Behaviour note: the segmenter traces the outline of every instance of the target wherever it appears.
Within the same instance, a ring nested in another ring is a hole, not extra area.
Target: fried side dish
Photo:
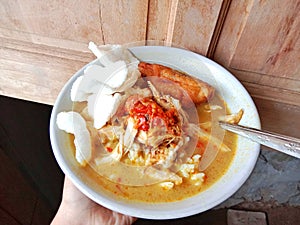
[[[205,82],[198,79],[190,76],[184,73],[159,64],[152,64],[144,62],[140,62],[138,65],[138,68],[141,73],[142,77],[149,77],[153,76],[167,79],[178,84],[181,87],[187,92],[189,96],[195,104],[198,104],[206,102],[211,99],[214,95],[214,88]],[[164,87],[165,94],[169,94],[175,97],[180,100],[183,105],[188,105],[189,102],[184,98],[180,92],[176,93],[172,87],[172,84],[168,83],[161,84],[170,86],[168,87]],[[158,88],[160,91],[159,87]]]

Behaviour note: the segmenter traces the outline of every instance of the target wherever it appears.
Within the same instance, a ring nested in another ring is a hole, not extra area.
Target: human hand
[[[137,219],[130,216],[124,215],[110,210],[96,203],[90,199],[78,190],[68,177],[65,178],[62,201],[58,211],[51,224],[52,225],[70,224],[75,225],[82,225],[80,224],[89,225],[130,225]]]

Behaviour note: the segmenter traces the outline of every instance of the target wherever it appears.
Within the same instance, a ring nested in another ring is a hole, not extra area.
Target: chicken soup
[[[228,169],[235,153],[237,137],[233,134],[224,131],[218,125],[219,120],[237,124],[243,115],[242,109],[236,114],[229,114],[226,104],[210,84],[184,73],[162,65],[141,62],[120,46],[111,49],[108,55],[100,60],[101,65],[93,65],[88,67],[83,74],[74,82],[71,92],[71,98],[74,103],[73,111],[59,113],[57,117],[57,124],[59,128],[71,134],[73,145],[72,150],[79,166],[99,183],[99,189],[104,189],[121,198],[134,201],[153,202],[165,202],[176,201],[193,196],[206,189],[218,180]]]

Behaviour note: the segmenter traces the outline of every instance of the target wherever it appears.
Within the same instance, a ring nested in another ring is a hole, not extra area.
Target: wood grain
[[[214,56],[212,57],[220,63],[226,66],[229,65],[231,61],[241,36],[243,30],[247,22],[250,10],[251,10],[254,0],[247,0],[243,1],[231,1],[231,3],[221,32],[218,43],[216,47]]]
[[[39,44],[24,40],[10,38],[6,38],[6,35],[0,35],[0,40],[1,44],[0,49],[0,68],[1,72],[0,81],[0,94],[13,97],[49,104],[53,104],[59,92],[67,80],[79,69],[88,62],[95,58],[91,53],[83,52],[77,49],[71,49],[71,46],[67,50],[61,47],[55,47],[45,44],[45,41],[41,36]],[[2,34],[7,30],[1,29]]]
[[[212,58],[214,54],[219,38],[220,34],[222,31],[224,23],[225,20],[231,3],[231,0],[223,0],[222,3],[218,17],[214,30],[213,35],[210,42],[208,50],[206,55],[208,58]]]
[[[271,100],[267,100],[259,98],[254,97],[254,101],[258,110],[260,116],[262,128],[269,131],[291,136],[293,137],[300,138],[299,128],[300,126],[300,122],[299,118],[300,112],[300,107],[293,105],[279,102],[275,99]]]
[[[167,45],[171,45],[171,41],[170,41],[173,33],[174,23],[174,13],[176,13],[176,9],[178,2],[177,0],[166,1],[164,0],[150,0],[149,3],[148,17],[147,24],[147,38],[146,36],[147,41],[152,41],[151,44],[154,41]]]
[[[147,0],[139,1],[115,1],[103,0],[99,1],[91,0],[86,2],[78,1],[41,2],[34,0],[26,0],[21,2],[14,1],[0,2],[0,13],[5,16],[0,18],[0,67],[2,74],[0,78],[0,94],[13,97],[49,104],[53,104],[59,92],[67,80],[79,69],[88,62],[95,58],[87,49],[88,42],[92,40],[99,44],[117,43],[122,44],[136,42],[143,44],[147,40],[162,41],[193,50],[202,54],[206,54],[218,15],[222,1],[211,1],[197,2],[188,0],[180,1],[176,0],[168,1]]]
[[[99,1],[92,0],[86,1],[59,1],[43,2],[32,0],[26,0],[21,2],[14,1],[4,2],[0,2],[0,12],[2,16],[0,20],[0,68],[1,72],[0,81],[0,94],[17,98],[48,104],[53,104],[59,92],[67,80],[80,68],[95,58],[89,51],[87,47],[89,41],[94,41],[98,44],[117,43],[121,44],[140,41],[145,41],[148,1]]]
[[[279,102],[284,103],[300,106],[300,92],[299,94],[300,81],[292,79],[284,78],[271,75],[264,74],[260,74],[253,72],[229,68],[229,71],[237,77],[245,87],[251,95],[253,97],[271,100],[275,100]]]
[[[213,58],[232,72],[246,87],[252,96],[268,99],[276,99],[276,101],[292,104],[300,106],[300,66],[299,62],[300,52],[300,38],[300,19],[299,15],[300,7],[300,0],[295,0],[286,2],[280,1],[249,1],[232,1],[230,5],[216,49]]]
[[[208,0],[202,1],[182,0],[178,1],[179,0],[166,1],[150,0],[149,5],[147,32],[147,40],[155,40],[165,45],[171,45],[177,47],[184,48],[205,55],[207,54],[211,40],[220,11],[222,3],[222,1],[212,1]]]
[[[300,44],[300,1],[299,0],[285,1],[262,1],[264,2],[255,1],[249,13],[247,21],[233,55],[230,65],[231,68],[243,68],[243,70],[265,74],[271,74],[278,77],[283,77],[300,80],[300,66],[299,62]],[[257,33],[258,30],[262,33]]]
[[[128,1],[116,0],[114,1],[106,0],[99,1],[100,13],[100,20],[103,37],[102,42],[106,44],[128,44],[128,43],[145,41],[146,37],[147,21],[148,5],[148,1],[144,0],[134,0]],[[90,25],[86,24],[87,28]]]
[[[0,2],[0,12],[2,16],[0,20],[0,67],[2,75],[0,79],[0,94],[48,104],[53,104],[60,90],[68,79],[81,67],[95,58],[86,47],[91,39],[98,45],[112,43],[126,44],[130,43],[143,44],[168,45],[187,49],[204,55],[208,55],[231,71],[247,88],[252,96],[271,99],[291,104],[300,105],[300,75],[299,53],[300,37],[299,0],[291,0],[286,3],[282,1],[230,0],[206,0],[202,1],[184,0],[137,0],[129,1],[89,0],[84,2],[77,0],[72,2],[67,0],[42,2],[35,0],[27,0],[21,1],[14,0]]]
[[[0,6],[0,23],[2,28],[10,29],[43,36],[47,37],[56,38],[81,42],[86,42],[90,40],[101,43],[102,39],[101,24],[99,18],[99,9],[98,0],[79,1],[81,0],[70,1],[66,0],[56,1],[23,0],[21,1],[13,0],[11,1],[1,1]]]
[[[220,11],[222,3],[222,1],[216,1],[210,0],[198,1],[186,0],[184,1],[178,1],[176,16],[175,21],[174,30],[172,40],[173,45],[189,49],[190,50],[201,54],[206,56],[209,46]]]

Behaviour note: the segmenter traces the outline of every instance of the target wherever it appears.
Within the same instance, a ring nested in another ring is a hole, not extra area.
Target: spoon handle
[[[230,124],[225,122],[219,121],[220,126],[224,129],[240,135],[260,144],[274,149],[297,158],[300,158],[300,139],[293,137],[283,135],[271,132],[243,126],[239,125]]]

